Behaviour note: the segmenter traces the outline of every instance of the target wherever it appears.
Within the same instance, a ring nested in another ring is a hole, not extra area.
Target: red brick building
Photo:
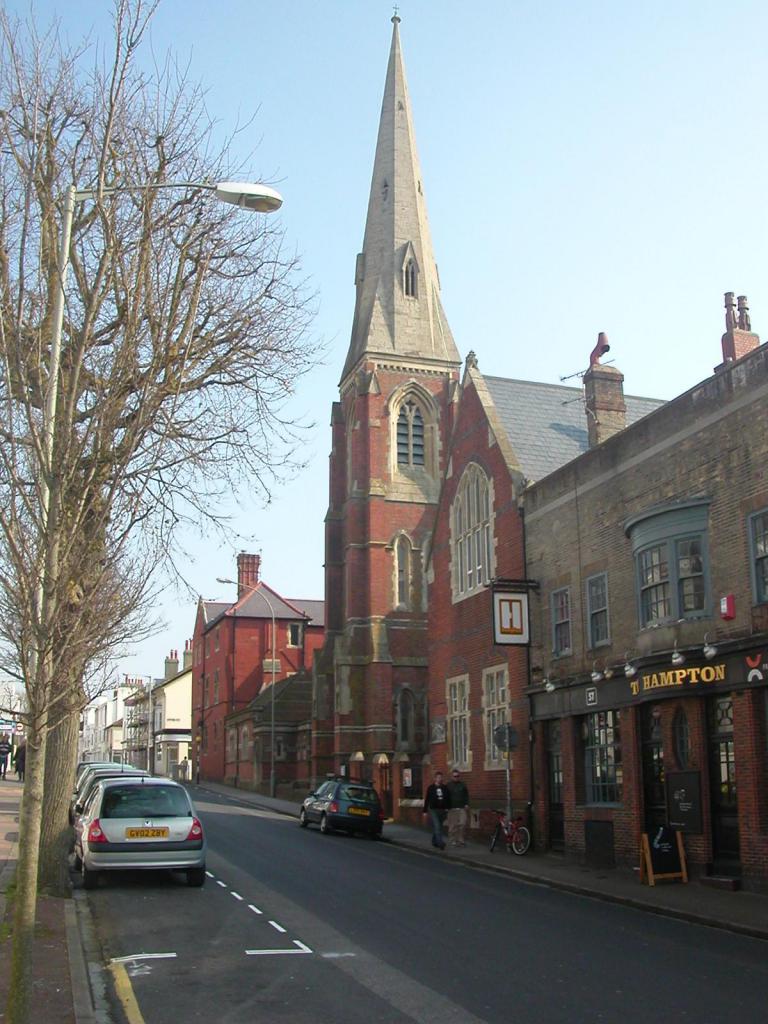
[[[241,781],[245,786],[262,783],[252,764],[250,770],[238,765],[239,758],[228,760],[227,716],[247,709],[251,702],[272,685],[284,679],[306,673],[311,666],[313,653],[322,646],[324,635],[324,607],[322,601],[283,598],[259,578],[261,558],[257,555],[242,553],[238,556],[237,600],[232,604],[199,600],[193,639],[192,692],[193,770],[200,778],[221,781]],[[306,702],[305,719],[309,719],[309,706]],[[284,701],[277,709],[288,707]]]
[[[312,759],[315,778],[331,771],[375,779],[387,805],[399,805],[402,781],[411,778],[408,796],[421,797],[421,761],[428,752],[426,703],[427,667],[425,556],[446,459],[446,442],[451,430],[460,361],[441,303],[438,275],[433,252],[398,34],[399,17],[395,16],[363,244],[356,266],[356,300],[351,340],[340,383],[340,400],[333,406],[329,504],[326,520],[326,643],[316,662]]]

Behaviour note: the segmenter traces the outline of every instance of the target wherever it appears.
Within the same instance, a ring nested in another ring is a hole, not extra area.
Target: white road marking
[[[245,950],[245,954],[250,956],[267,955],[289,955],[293,954],[300,955],[306,953],[311,953],[311,950],[304,948],[306,949],[273,949],[251,950]]]
[[[207,877],[212,878],[216,877],[211,872],[206,870],[206,873]]]
[[[279,932],[281,933],[285,933],[286,929],[276,922],[270,919],[269,924]]]
[[[243,897],[234,891],[231,891],[231,895],[236,899],[239,901],[243,901]]]
[[[321,954],[321,958],[333,959],[350,958],[354,958],[357,954],[350,952],[329,952]]]
[[[120,957],[112,958],[110,963],[123,963],[142,960],[153,959],[160,959],[177,958],[177,953],[173,952],[168,952],[164,953],[144,953]]]
[[[298,940],[293,940],[295,946],[297,946],[300,951],[308,953],[312,953],[311,949],[303,943]]]
[[[217,884],[222,887],[225,888],[226,888],[226,883],[220,880],[217,880]]]
[[[260,909],[255,906],[249,903],[248,907],[251,911],[258,915],[260,915],[263,913]]]

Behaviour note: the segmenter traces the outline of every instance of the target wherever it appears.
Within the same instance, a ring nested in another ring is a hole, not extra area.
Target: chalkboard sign
[[[688,879],[682,835],[668,825],[663,825],[656,828],[651,832],[642,834],[640,856],[640,882],[647,881],[652,887],[657,879],[680,879],[687,884]]]
[[[701,795],[701,777],[698,771],[667,772],[665,783],[669,826],[686,834],[703,834]]]

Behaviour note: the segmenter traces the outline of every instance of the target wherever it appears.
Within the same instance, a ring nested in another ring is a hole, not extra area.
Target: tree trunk
[[[20,812],[18,861],[16,871],[16,891],[14,903],[13,936],[11,955],[11,972],[7,1008],[7,1024],[29,1024],[30,964],[34,935],[37,899],[37,881],[40,829],[45,779],[45,763],[47,736],[47,726],[40,728],[33,720],[29,725],[24,794]]]
[[[77,749],[79,730],[79,711],[75,709],[66,713],[48,736],[45,771],[46,784],[43,798],[38,877],[40,889],[48,894],[65,897],[69,895],[71,890],[68,862],[68,857],[71,847],[71,828],[68,815],[77,758]]]

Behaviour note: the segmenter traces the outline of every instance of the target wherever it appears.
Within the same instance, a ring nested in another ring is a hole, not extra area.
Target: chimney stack
[[[261,555],[240,552],[237,557],[238,581],[238,601],[246,593],[254,588],[259,582]]]
[[[178,674],[179,668],[178,651],[174,650],[171,650],[168,657],[165,660],[165,670],[164,679],[169,680]]]
[[[193,659],[193,649],[191,640],[187,640],[185,643],[185,648],[183,654],[183,661],[182,666],[184,671],[186,671],[192,667]]]
[[[725,311],[726,331],[721,340],[723,359],[723,363],[714,369],[716,373],[730,363],[743,357],[760,345],[760,340],[758,335],[752,331],[747,297],[742,295],[734,303],[734,292],[726,292],[725,297]]]
[[[598,336],[598,341],[590,356],[590,365],[583,378],[588,426],[589,447],[592,448],[626,428],[626,408],[623,389],[624,375],[614,367],[600,364],[599,359],[609,348],[606,335],[602,332]]]

